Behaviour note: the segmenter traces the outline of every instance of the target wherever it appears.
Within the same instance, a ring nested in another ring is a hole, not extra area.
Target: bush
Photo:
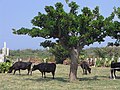
[[[107,59],[109,60],[105,60],[104,65],[106,67],[110,67],[111,63],[111,59]]]
[[[111,63],[111,59],[107,58],[109,59],[101,58],[103,59],[98,59],[96,62],[96,66],[99,67],[103,66],[106,67],[110,67]]]
[[[2,62],[4,63],[0,63],[0,73],[4,73],[7,72],[12,65],[12,63],[10,62]]]

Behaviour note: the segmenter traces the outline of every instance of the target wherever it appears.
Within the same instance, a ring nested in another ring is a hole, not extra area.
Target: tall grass
[[[52,79],[52,77],[51,73],[47,73],[47,78],[43,79],[42,77],[41,79],[41,73],[38,71],[34,71],[32,76],[25,75],[27,74],[27,71],[21,71],[21,75],[18,75],[18,72],[16,72],[16,75],[5,73],[1,73],[0,76],[0,90],[119,90],[120,88],[120,79],[113,80],[109,79],[110,69],[111,68],[96,67],[92,67],[92,73],[87,75],[82,75],[82,71],[80,67],[78,69],[78,80],[76,82],[70,83],[69,80],[68,76],[69,72],[69,66],[67,65],[57,65],[56,73],[55,78],[56,79]],[[117,73],[120,77],[120,73],[118,72]]]

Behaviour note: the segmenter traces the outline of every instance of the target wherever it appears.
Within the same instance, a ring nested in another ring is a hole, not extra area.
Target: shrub
[[[104,63],[105,68],[106,67],[110,67],[111,63],[111,59],[106,59]]]
[[[7,72],[12,65],[12,63],[10,62],[2,62],[4,63],[0,63],[0,73],[4,73]]]
[[[96,62],[96,66],[99,67],[104,66],[104,60],[102,59],[98,59]]]

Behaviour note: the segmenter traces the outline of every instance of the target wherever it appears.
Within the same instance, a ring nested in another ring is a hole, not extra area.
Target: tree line
[[[54,58],[54,61],[56,61],[56,63],[61,64],[63,64],[63,61],[70,56],[68,56],[68,52],[63,50],[64,49],[59,48],[55,49],[54,50],[52,49],[48,50],[44,49],[41,50],[41,49],[32,50],[34,49],[29,49],[19,50],[21,49],[15,50],[10,50],[10,54],[9,58],[13,59],[11,60],[16,60],[18,58],[27,59],[31,57],[32,58],[41,58],[41,60],[47,58],[54,57],[54,56],[57,58]],[[106,58],[110,59],[114,57],[116,60],[120,57],[120,47],[91,47],[93,48],[83,49],[82,51],[80,57],[79,55],[79,60],[83,59],[85,60],[87,58]]]
[[[31,58],[38,58],[42,59],[50,57],[51,55],[46,49],[42,50],[43,49],[35,49],[37,50],[29,49],[25,49],[21,50],[19,49],[17,50],[10,50],[10,54],[9,58],[13,59],[11,60],[17,60],[15,59],[20,58],[24,60]]]

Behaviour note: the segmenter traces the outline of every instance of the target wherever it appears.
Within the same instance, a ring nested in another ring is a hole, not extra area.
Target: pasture
[[[21,74],[22,75],[18,75],[18,71],[17,70],[16,75],[5,73],[0,73],[0,90],[119,90],[120,88],[120,78],[113,80],[109,79],[110,72],[110,68],[98,67],[92,67],[92,73],[87,75],[82,75],[82,70],[79,65],[78,72],[78,80],[76,82],[70,83],[68,78],[69,70],[69,66],[67,65],[59,65],[58,63],[56,70],[56,72],[55,79],[52,79],[52,75],[53,74],[49,73],[46,74],[47,78],[43,79],[41,76],[41,73],[38,71],[34,71],[32,76],[25,75],[27,74],[27,70],[23,71],[22,69]],[[120,76],[120,72],[115,73]]]

